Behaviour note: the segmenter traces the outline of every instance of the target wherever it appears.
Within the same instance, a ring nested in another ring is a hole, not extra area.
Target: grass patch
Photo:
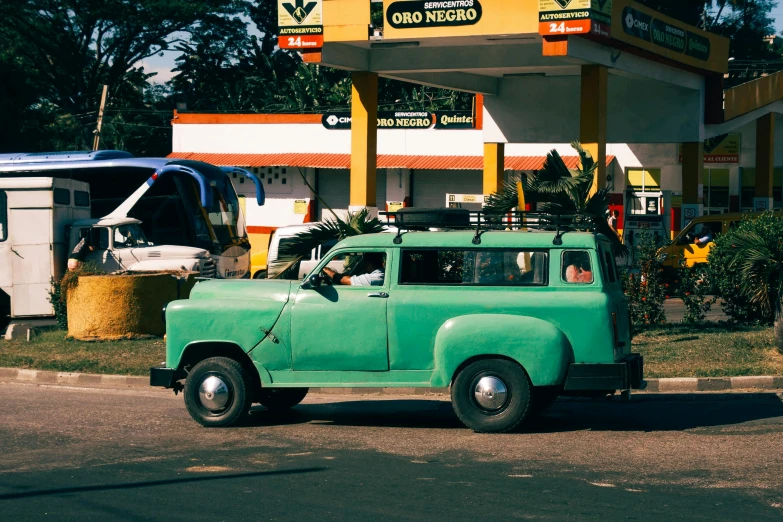
[[[639,331],[633,341],[633,349],[645,356],[645,376],[651,378],[674,377],[715,377],[757,375],[783,375],[783,357],[775,349],[772,329],[765,327],[733,327],[715,323],[702,326],[679,325],[675,324]],[[41,329],[31,342],[0,340],[0,366],[42,370],[126,375],[148,375],[149,368],[160,364],[165,358],[165,345],[162,339],[127,340],[86,342],[66,338],[63,330]]]
[[[733,327],[719,323],[701,326],[683,325],[671,325],[663,327],[647,329],[637,333],[633,341],[634,350],[645,356],[645,376],[652,378],[677,377],[716,377],[762,375],[783,375],[783,356],[775,350],[772,327]]]
[[[31,342],[0,340],[0,367],[11,367],[40,370],[127,375],[149,375],[149,368],[160,364],[165,358],[165,344],[161,338],[137,340],[101,341],[89,342],[66,339],[66,331],[55,329],[38,329],[38,333]]]

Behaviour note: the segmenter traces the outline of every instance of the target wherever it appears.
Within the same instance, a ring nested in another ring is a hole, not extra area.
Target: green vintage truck
[[[351,237],[337,244],[304,281],[262,280],[199,282],[187,300],[173,301],[164,311],[167,328],[166,366],[151,369],[151,385],[183,390],[187,410],[203,426],[228,426],[245,418],[254,402],[271,409],[290,408],[301,402],[310,387],[450,387],[454,412],[467,427],[479,432],[505,432],[516,428],[561,395],[602,394],[644,387],[642,357],[631,353],[630,319],[608,239],[590,232],[482,229],[469,223],[436,231],[400,229],[398,234],[382,233]],[[345,266],[343,274],[326,267]]]

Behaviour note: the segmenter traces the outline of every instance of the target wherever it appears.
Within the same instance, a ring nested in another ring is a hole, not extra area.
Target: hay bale
[[[166,330],[161,315],[161,308],[172,300],[187,298],[195,282],[196,273],[170,273],[130,273],[111,275],[80,276],[76,285],[67,292],[68,335],[81,340],[105,340],[151,336],[162,336]]]

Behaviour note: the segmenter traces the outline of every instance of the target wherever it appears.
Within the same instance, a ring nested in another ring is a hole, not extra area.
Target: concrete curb
[[[764,391],[783,391],[783,376],[744,376],[742,377],[707,378],[675,378],[647,379],[648,386],[645,392],[662,393],[680,393],[713,392],[737,390]],[[117,388],[150,389],[148,376],[129,376],[62,372],[9,368],[0,368],[0,381],[10,381],[34,384],[90,386]],[[362,387],[360,388],[311,388],[310,393],[342,395],[348,394],[365,395],[449,395],[449,388],[390,388]]]

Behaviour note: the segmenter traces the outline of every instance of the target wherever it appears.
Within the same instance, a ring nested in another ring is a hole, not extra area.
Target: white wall
[[[173,129],[173,152],[197,152],[255,154],[294,153],[316,153],[351,154],[350,130],[329,130],[318,124],[174,124]],[[459,130],[435,130],[384,129],[378,131],[378,154],[415,155],[483,155],[482,131],[469,129]]]
[[[206,125],[174,124],[174,150],[180,152],[245,153],[350,153],[350,131],[329,130],[318,124],[212,124]],[[409,186],[409,171],[402,169],[378,169],[377,204],[382,211],[385,201],[401,201],[412,194],[414,206],[443,206],[446,193],[479,194],[482,190],[482,171],[435,171],[417,170],[414,174],[413,195]],[[378,132],[378,150],[380,154],[424,155],[458,155],[481,156],[486,132],[479,130],[415,130],[389,129]],[[625,189],[625,171],[629,168],[661,168],[663,188],[681,192],[681,165],[678,159],[678,143],[672,140],[666,143],[643,144],[609,143],[606,154],[616,156],[615,167],[609,172],[614,178],[613,192],[619,193]],[[267,205],[259,208],[253,201],[253,184],[235,184],[238,191],[247,195],[247,220],[249,225],[274,227],[301,222],[304,216],[293,214],[294,200],[310,200],[313,196],[295,168],[287,167],[287,185],[275,180],[269,185],[266,177]],[[319,169],[320,193],[334,209],[347,209],[349,196],[349,174],[347,169]],[[724,168],[730,170],[730,195],[739,194],[740,167],[753,167],[755,163],[755,122],[732,131],[742,133],[740,165],[719,165],[707,164],[704,168]],[[505,148],[506,156],[544,156],[554,148],[563,156],[573,156],[576,152],[566,143],[508,143]],[[776,166],[783,166],[783,121],[776,138]],[[303,169],[311,183],[315,184],[315,169]],[[573,110],[572,102],[564,101],[563,110]],[[533,105],[529,97],[518,102]],[[324,215],[320,204],[317,219]],[[272,171],[282,173],[281,167]]]

